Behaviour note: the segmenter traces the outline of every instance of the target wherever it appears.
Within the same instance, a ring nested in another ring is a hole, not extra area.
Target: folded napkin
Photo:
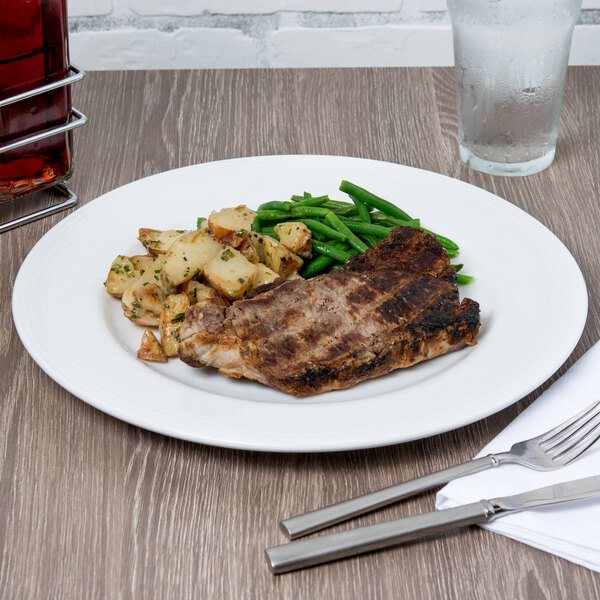
[[[600,572],[600,497],[525,511],[496,519],[483,527]],[[600,397],[600,342],[598,342],[558,380],[479,453],[477,457],[507,450],[516,442],[537,436],[571,417]],[[600,440],[575,462],[558,470],[542,472],[510,463],[450,482],[437,494],[436,505],[439,510],[484,499],[506,496],[561,482],[600,474]]]

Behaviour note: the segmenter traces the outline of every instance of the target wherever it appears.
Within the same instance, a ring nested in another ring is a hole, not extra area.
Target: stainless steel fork
[[[537,470],[553,470],[568,464],[577,458],[600,438],[600,399],[578,414],[551,430],[531,439],[515,443],[509,451],[490,455],[431,474],[338,503],[281,521],[281,528],[291,540],[390,504],[461,477],[478,472],[505,463],[516,463]]]

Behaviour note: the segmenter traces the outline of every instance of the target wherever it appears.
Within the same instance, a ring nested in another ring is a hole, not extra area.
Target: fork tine
[[[564,453],[583,439],[591,432],[595,430],[600,423],[600,414],[596,414],[591,417],[577,429],[566,435],[562,435],[561,438],[551,443],[551,445],[543,448],[547,455],[556,455]]]
[[[590,430],[587,433],[584,437],[578,440],[576,444],[564,450],[551,459],[565,466],[576,459],[597,441],[600,439],[600,421]]]
[[[542,449],[547,453],[557,453],[562,451],[567,446],[575,444],[580,439],[586,435],[590,428],[592,428],[597,421],[600,414],[600,409],[585,418],[575,423],[564,432],[555,436],[547,442],[541,445]]]
[[[583,420],[591,413],[593,413],[592,418],[597,414],[600,407],[600,400],[593,403],[582,411],[541,436],[538,439],[539,444],[543,446],[554,440],[559,434],[563,433],[568,436],[574,428],[580,427],[578,421]]]

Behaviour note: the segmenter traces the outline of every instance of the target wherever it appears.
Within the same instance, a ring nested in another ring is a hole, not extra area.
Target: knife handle
[[[266,549],[266,556],[273,573],[279,574],[388,547],[407,541],[460,527],[487,522],[494,515],[494,508],[487,500],[457,507],[345,531],[292,542]]]
[[[282,520],[280,525],[286,535],[292,539],[311,533],[409,497],[434,487],[440,486],[452,480],[484,470],[498,464],[498,458],[493,455],[488,455],[457,466],[452,467],[370,493],[303,514]]]

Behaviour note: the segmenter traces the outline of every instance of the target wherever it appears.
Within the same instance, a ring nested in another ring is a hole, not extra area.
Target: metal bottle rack
[[[65,183],[60,183],[48,189],[57,190],[63,199],[56,204],[7,222],[0,225],[0,234],[15,228],[74,206],[77,202],[77,195],[69,189]],[[20,138],[10,143],[0,146],[0,154],[43,139],[72,130],[85,124],[87,120],[86,116],[75,108],[71,108],[71,114],[68,123]],[[69,76],[52,83],[43,85],[0,101],[0,108],[19,102],[37,95],[42,94],[79,81],[85,76],[85,71],[71,63],[69,70]]]

